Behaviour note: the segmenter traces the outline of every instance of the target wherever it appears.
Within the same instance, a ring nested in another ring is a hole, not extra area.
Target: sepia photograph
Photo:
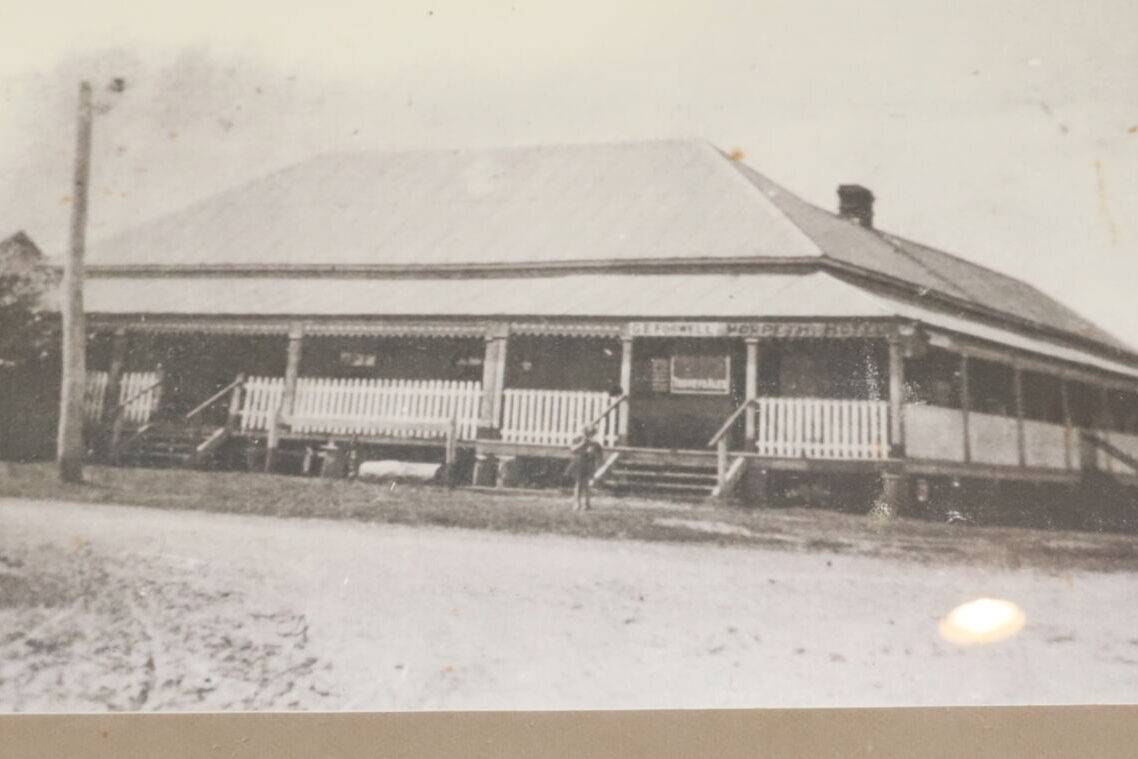
[[[1131,704],[1138,692],[1138,8],[1132,3],[718,1],[532,2],[525,0],[161,4],[124,0],[104,8],[52,1],[0,6],[0,496],[0,713],[467,711]]]

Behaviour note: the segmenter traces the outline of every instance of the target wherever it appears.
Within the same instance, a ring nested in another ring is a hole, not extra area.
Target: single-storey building
[[[239,446],[257,466],[287,466],[291,456],[334,442],[440,455],[448,438],[480,482],[534,479],[563,471],[567,445],[586,425],[593,425],[606,453],[596,480],[617,488],[765,498],[771,479],[884,483],[887,497],[899,506],[959,480],[1073,484],[1093,473],[1126,488],[1138,485],[1138,352],[1022,281],[874,227],[872,192],[858,185],[840,185],[837,214],[806,202],[712,145],[696,141],[655,142],[475,150],[327,154],[219,194],[91,247],[85,296],[93,331],[88,418],[125,460],[203,460]]]

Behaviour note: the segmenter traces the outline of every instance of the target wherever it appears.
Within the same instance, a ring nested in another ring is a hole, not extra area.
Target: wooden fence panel
[[[613,400],[607,392],[530,389],[505,389],[503,400],[502,439],[508,442],[568,446],[585,425],[593,421]],[[598,426],[596,438],[601,444],[610,447],[616,445],[619,432],[619,415],[627,412],[623,405],[607,416]]]
[[[956,462],[965,462],[963,412],[959,409],[919,404],[906,404],[904,408],[905,420],[905,438],[906,456],[917,459]]]
[[[119,405],[127,402],[121,413],[125,422],[135,425],[143,425],[147,423],[152,415],[158,408],[160,402],[162,387],[154,387],[158,379],[158,372],[132,372],[122,374],[120,385]]]
[[[106,392],[109,380],[108,373],[103,371],[88,371],[86,377],[86,384],[84,398],[84,415],[86,420],[90,422],[97,422],[102,420],[104,413]]]
[[[421,381],[378,379],[300,378],[297,382],[292,428],[299,433],[426,438],[439,436],[439,424],[456,417],[460,439],[473,440],[476,434],[478,401],[481,395],[481,383],[434,380]],[[277,377],[253,377],[247,381],[240,429],[264,431],[280,405],[284,387],[284,379]]]
[[[1023,423],[1025,462],[1030,467],[1061,469],[1067,469],[1067,431],[1064,425],[1047,423],[1026,418]]]
[[[779,398],[763,397],[756,400],[756,448],[761,455],[786,458],[846,459],[862,460],[887,458],[889,453],[888,403],[884,401],[864,401],[811,398]]]
[[[1019,466],[1018,441],[1018,423],[1016,418],[972,411],[969,415],[969,438],[972,460],[977,463],[1007,466]]]

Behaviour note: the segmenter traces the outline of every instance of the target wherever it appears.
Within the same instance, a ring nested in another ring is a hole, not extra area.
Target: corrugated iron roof
[[[676,260],[782,259],[831,261],[905,282],[915,287],[1132,353],[1133,349],[1029,285],[938,250],[857,225],[810,204],[701,140],[472,150],[342,153],[321,156],[230,190],[92,246],[88,262],[93,266],[141,265],[282,267],[306,265],[357,266],[507,265]]]
[[[819,255],[817,246],[750,186],[709,144],[696,142],[655,142],[635,144],[516,148],[496,150],[341,153],[325,155],[230,190],[91,247],[90,264],[417,264],[515,263],[656,258]]]
[[[782,188],[749,167],[740,164],[739,170],[765,192],[771,200],[824,251],[825,256],[852,266],[898,278],[919,287],[938,292],[1000,312],[1024,318],[1050,328],[1070,333],[1129,352],[1132,348],[1063,305],[1024,282],[948,253],[875,229],[866,228],[810,204]]]

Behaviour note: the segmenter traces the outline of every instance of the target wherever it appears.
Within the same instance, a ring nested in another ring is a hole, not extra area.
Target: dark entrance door
[[[745,353],[741,340],[680,338],[642,338],[634,344],[633,374],[630,402],[630,444],[637,446],[671,449],[705,450],[709,440],[727,418],[744,400]]]
[[[230,341],[223,336],[213,336],[185,335],[169,340],[164,353],[165,382],[163,387],[161,417],[168,418],[183,416],[232,381],[236,374],[234,355],[229,351],[234,346],[226,345]],[[218,421],[203,417],[203,422]],[[209,415],[215,409],[207,409],[204,413]]]
[[[159,417],[169,419],[183,416],[232,382],[240,372],[249,375],[283,376],[286,339],[278,336],[252,337],[221,335],[165,335],[155,349],[157,359],[164,367],[165,375]],[[200,419],[203,424],[224,424],[229,407],[219,400],[200,413]]]

